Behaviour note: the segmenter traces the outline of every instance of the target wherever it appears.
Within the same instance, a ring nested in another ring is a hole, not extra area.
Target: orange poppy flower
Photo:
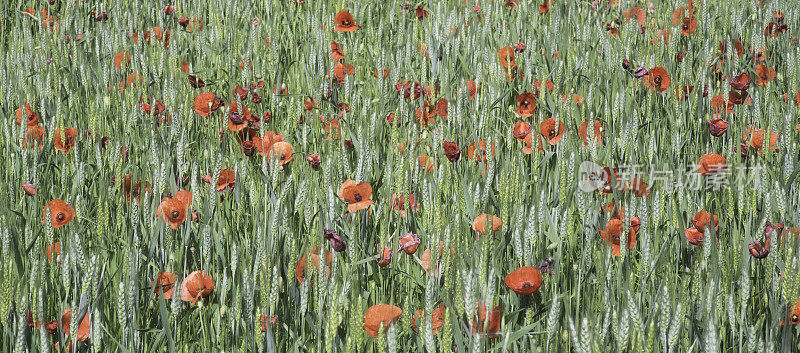
[[[520,94],[516,97],[516,101],[517,105],[516,112],[519,116],[524,118],[532,116],[535,110],[537,103],[535,97],[533,93],[526,92]]]
[[[247,121],[255,121],[249,109],[240,103],[235,101],[228,104],[228,109],[229,114],[228,119],[228,129],[233,132],[237,132],[247,127]],[[240,110],[240,105],[241,107],[241,113]]]
[[[210,92],[206,92],[200,94],[195,97],[194,104],[194,109],[199,115],[203,117],[207,117],[211,114],[215,99],[214,93]]]
[[[391,263],[392,257],[393,252],[391,248],[387,246],[381,246],[383,247],[378,246],[382,249],[381,250],[379,254],[375,256],[375,259],[379,267],[383,268],[388,266]]]
[[[529,123],[523,121],[519,121],[514,124],[513,130],[513,134],[515,138],[519,141],[525,141],[526,137],[530,135],[531,127]]]
[[[62,128],[57,128],[54,133],[54,143],[56,150],[62,151],[67,155],[75,145],[75,140],[78,134],[78,133],[76,128],[65,128],[62,130]],[[63,130],[63,138],[62,136],[62,132]]]
[[[536,97],[540,96],[542,83],[544,83],[548,91],[553,91],[555,88],[554,84],[551,80],[547,79],[543,80],[539,79],[535,79],[534,82],[535,91],[534,93]]]
[[[176,229],[185,221],[188,210],[191,206],[193,198],[193,195],[190,191],[182,190],[176,193],[175,197],[171,199],[167,198],[163,198],[157,208],[157,216],[162,217],[164,221],[170,225],[172,229]]]
[[[324,122],[323,127],[327,135],[325,140],[334,140],[340,138],[341,130],[340,121],[338,118],[334,118]]]
[[[776,70],[770,67],[766,67],[765,65],[760,64],[756,66],[757,82],[755,83],[759,86],[763,86],[774,79],[776,76]]]
[[[632,17],[635,18],[637,22],[640,26],[645,24],[646,20],[646,15],[645,11],[637,6],[633,6],[629,11],[623,11],[623,16],[626,21],[631,19]]]
[[[88,339],[90,334],[91,328],[91,313],[86,313],[81,321],[75,334],[77,341],[84,341]],[[71,329],[71,315],[72,317],[71,309],[67,309],[62,312],[61,321],[61,325],[65,336],[69,337]]]
[[[467,154],[468,158],[474,160],[478,162],[487,162],[487,148],[485,139],[479,139],[477,146],[473,141],[468,147]],[[491,149],[491,157],[494,157],[495,153],[495,146],[496,145],[492,144]]]
[[[766,132],[764,129],[755,129],[751,126],[748,126],[744,132],[743,131],[744,138],[749,146],[760,151],[759,152],[760,154],[763,144],[764,136]],[[770,132],[769,145],[768,149],[775,150],[779,150],[779,148],[774,145],[778,142],[779,136],[773,132]]]
[[[156,279],[149,285],[154,288],[153,293],[159,295],[164,299],[168,300],[172,299],[174,290],[175,283],[177,280],[177,275],[170,272],[165,271],[157,272]]]
[[[344,83],[344,79],[348,76],[355,76],[355,68],[351,65],[347,63],[336,62],[334,65],[334,72],[335,82],[340,84]]]
[[[272,145],[272,150],[270,155],[268,156],[270,160],[273,159],[277,159],[279,164],[279,170],[283,170],[284,166],[285,165],[293,160],[293,148],[291,144],[284,141],[276,142]]]
[[[345,10],[342,10],[336,14],[334,20],[335,25],[334,32],[351,32],[356,30],[360,28],[360,26],[354,24],[354,19],[352,15]]]
[[[190,305],[195,305],[198,300],[202,297],[207,297],[213,291],[215,284],[211,276],[206,274],[206,270],[196,270],[188,275],[181,284],[181,288],[180,292],[181,296],[181,300],[190,302]]]
[[[697,23],[696,19],[693,15],[689,17],[684,17],[681,21],[681,25],[682,33],[684,36],[688,36],[694,33],[696,29]]]
[[[511,72],[515,70],[517,67],[515,60],[515,53],[514,48],[510,46],[502,47],[498,52],[500,63],[506,73],[506,77],[512,77]]]
[[[121,68],[123,64],[129,64],[131,61],[131,55],[128,53],[124,51],[117,53],[114,58],[114,66],[117,68]]]
[[[519,295],[530,295],[538,290],[542,282],[542,276],[540,270],[535,267],[520,267],[507,275],[504,280],[507,287]]]
[[[272,328],[276,327],[277,323],[278,317],[277,315],[272,315],[268,316],[264,314],[261,314],[260,318],[261,326],[261,330],[262,332],[266,332],[268,328]]]
[[[497,306],[487,313],[487,309],[483,301],[480,302],[477,318],[473,318],[470,326],[473,335],[478,334],[483,335],[484,333],[488,334],[488,338],[495,338],[500,336],[499,331],[503,311],[501,306]]]
[[[702,211],[697,212],[691,222],[696,229],[701,232],[705,232],[706,228],[711,225],[712,219],[714,224],[715,230],[719,230],[718,219],[718,215],[712,215],[708,212],[700,210]]]
[[[231,190],[235,185],[235,174],[234,170],[228,169],[222,169],[218,177],[216,185],[216,191],[223,191],[230,186]]]
[[[432,324],[432,332],[434,336],[439,334],[438,330],[442,327],[444,319],[444,305],[445,304],[441,303],[437,308],[433,310],[431,318]],[[424,314],[422,310],[417,310],[415,314],[411,319],[412,328],[415,332],[419,332],[418,330],[417,319],[421,323],[425,323]]]
[[[382,327],[384,331],[388,329],[389,326],[397,322],[402,314],[402,310],[398,306],[383,304],[376,304],[367,309],[366,313],[364,315],[364,328],[368,335],[377,339],[378,334],[378,330]]]
[[[411,233],[407,233],[399,238],[399,242],[401,250],[409,255],[413,255],[417,250],[420,244],[420,238],[415,234]]]
[[[418,163],[424,172],[431,172],[435,171],[436,167],[436,163],[435,163],[434,159],[429,156],[425,155],[420,155],[422,156],[418,156]]]
[[[467,81],[466,83],[468,91],[469,97],[469,99],[474,99],[475,94],[480,92],[482,87],[478,87],[474,81]]]
[[[502,222],[500,218],[496,216],[490,215],[485,213],[477,216],[472,223],[471,229],[481,234],[486,234],[486,225],[489,221],[491,216],[492,231],[497,231],[502,226]]]
[[[254,145],[258,152],[258,155],[264,156],[269,154],[273,149],[275,143],[286,141],[283,136],[272,131],[266,131],[262,137],[257,136],[253,136],[252,139]]]
[[[356,182],[348,178],[340,187],[338,195],[343,202],[347,203],[348,211],[352,213],[361,210],[366,209],[374,203],[370,200],[372,193],[372,187],[369,183],[365,182],[356,183]]]
[[[634,178],[627,182],[626,182],[624,186],[623,191],[631,191],[636,197],[649,196],[651,192],[651,190],[647,183],[645,183],[642,179],[638,178]]]
[[[36,194],[37,187],[35,185],[28,183],[21,183],[21,186],[26,195],[31,196],[35,196]]]
[[[556,118],[549,118],[544,120],[540,124],[540,135],[546,139],[550,145],[555,145],[559,143],[563,137],[566,129],[564,123],[560,121],[556,122]]]
[[[333,41],[331,43],[331,51],[332,61],[336,62],[342,59],[344,59],[344,55],[339,44],[337,42]]]
[[[690,227],[686,229],[685,230],[685,236],[687,240],[690,244],[701,246],[703,245],[703,233],[694,227]]]
[[[604,134],[603,123],[600,121],[596,120],[592,122],[594,126],[593,131],[594,138],[598,146],[601,145]],[[591,122],[587,120],[580,124],[578,128],[578,133],[585,145],[587,148],[589,143],[588,138],[588,127]]]
[[[722,135],[727,131],[729,123],[721,118],[713,118],[708,121],[708,127],[709,131],[712,136],[718,137]]]
[[[539,12],[543,14],[548,12],[550,7],[550,5],[549,0],[544,0],[544,2],[543,3],[539,5],[538,10],[539,8]]]
[[[655,67],[650,69],[644,80],[645,85],[650,89],[655,92],[662,93],[666,91],[670,84],[670,79],[669,75],[666,70],[662,67]]]
[[[37,149],[40,150],[43,148],[44,138],[44,126],[28,126],[27,129],[25,138],[22,143],[23,148],[27,148],[31,150]]]
[[[18,108],[15,112],[15,121],[16,125],[22,125],[23,119],[24,119],[28,127],[36,126],[39,123],[38,114],[32,110],[30,104],[26,103],[25,105]]]
[[[61,199],[52,199],[45,207],[42,214],[42,224],[46,224],[46,218],[47,210],[50,209],[51,224],[53,228],[59,228],[71,222],[76,217],[76,213],[73,207],[69,205]]]
[[[583,103],[583,97],[579,96],[581,95],[573,94],[572,97],[577,106],[580,106],[581,103]],[[562,96],[562,102],[566,102],[569,98],[569,94],[566,94]]]
[[[58,262],[60,262],[59,257],[60,259],[61,249],[60,242],[56,242],[46,247],[46,252],[45,252],[47,259],[48,263],[51,263],[54,259]]]
[[[295,273],[295,277],[299,283],[303,283],[303,282],[306,277],[307,259],[310,259],[313,268],[319,268],[320,264],[320,250],[318,247],[314,247],[309,249],[308,256],[305,254],[300,258],[296,266]],[[326,265],[330,265],[332,262],[332,255],[329,251],[325,250],[325,259]],[[331,268],[326,266],[326,279],[330,274]],[[311,280],[313,281],[313,277]]]
[[[612,247],[612,254],[615,256],[621,256],[621,245],[620,236],[622,235],[623,227],[623,221],[619,219],[611,219],[606,224],[606,230],[598,230],[604,240]],[[636,234],[641,224],[639,218],[632,216],[630,225],[627,243],[627,248],[630,249],[634,247],[637,241]]]
[[[400,211],[400,215],[404,218],[406,217],[406,207],[404,203],[405,199],[404,195],[395,193],[391,196],[390,200],[393,210],[397,210]],[[415,195],[412,193],[408,193],[408,204],[409,202],[408,210],[413,211],[417,211],[419,207],[415,200]]]
[[[133,182],[131,174],[126,174],[124,178],[123,185],[123,189],[125,196],[126,202],[130,202],[132,198],[138,200],[142,191],[151,191],[152,187],[149,183],[141,181]]]
[[[709,153],[700,157],[698,164],[699,165],[698,170],[700,174],[705,176],[715,174],[726,167],[726,159],[722,156],[718,154],[714,153]]]
[[[614,202],[607,202],[602,205],[601,210],[604,213],[611,215],[609,219],[623,219],[625,216],[625,212],[623,207],[618,205]]]

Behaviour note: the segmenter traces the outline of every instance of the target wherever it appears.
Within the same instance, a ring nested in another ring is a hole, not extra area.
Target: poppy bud
[[[179,25],[180,25],[185,28],[188,26],[189,22],[190,21],[188,17],[180,17],[178,20]]]
[[[162,10],[162,12],[168,15],[174,15],[175,6],[173,5],[166,5]]]
[[[383,268],[384,267],[388,266],[391,262],[392,254],[392,249],[388,247],[384,246],[383,247],[380,256],[376,256],[376,260],[379,266]]]
[[[22,183],[21,185],[25,193],[29,196],[34,196],[36,193],[36,187],[32,184],[26,183]]]
[[[319,166],[321,162],[321,158],[319,154],[311,154],[307,156],[307,161],[314,169],[318,169]]]
[[[460,157],[460,150],[456,143],[448,141],[444,141],[443,144],[444,154],[450,162],[454,163],[458,161]]]
[[[264,123],[269,123],[271,119],[272,115],[271,112],[264,112],[262,115],[262,119]]]
[[[96,16],[94,20],[95,22],[99,22],[108,20],[108,13],[104,11],[100,15]]]
[[[353,147],[354,149],[354,144],[352,140],[346,140],[344,141],[345,147],[352,149]]]
[[[197,213],[194,211],[191,212],[191,217],[192,221],[199,223],[201,222],[202,216],[201,214]]]
[[[728,122],[722,119],[718,118],[714,118],[708,121],[708,129],[712,136],[718,137],[722,135],[727,131],[728,127]]]
[[[211,183],[212,181],[212,176],[207,174],[208,175],[203,176],[202,179],[203,181],[207,183]]]
[[[202,79],[198,78],[194,75],[188,75],[188,79],[190,84],[193,88],[201,88],[205,86],[205,82]]]
[[[341,238],[339,234],[329,229],[325,229],[323,236],[325,240],[328,240],[332,248],[337,252],[341,252],[346,250],[346,245],[345,241]]]
[[[627,59],[623,59],[622,65],[624,69],[628,70],[629,69],[631,64],[629,60]]]
[[[420,244],[420,240],[419,240],[418,236],[412,233],[407,233],[400,237],[399,239],[401,250],[405,252],[409,255],[413,255],[417,250]]]
[[[638,67],[634,73],[634,77],[639,78],[640,78],[648,74],[649,72],[648,70],[643,67]]]
[[[262,101],[262,97],[256,92],[252,92],[252,99],[253,103],[259,103]]]

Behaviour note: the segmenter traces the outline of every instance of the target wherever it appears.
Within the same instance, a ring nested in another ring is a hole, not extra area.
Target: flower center
[[[662,77],[658,76],[654,78],[654,82],[658,85],[660,86],[662,82]]]
[[[356,202],[358,202],[362,201],[362,197],[360,193],[355,193],[354,196],[354,200],[355,198]]]
[[[171,216],[174,218],[178,218],[180,214],[178,210],[174,210],[171,212]]]
[[[796,322],[800,321],[800,316],[799,318],[797,314],[793,314],[791,318],[792,320],[792,322]]]
[[[350,26],[352,23],[352,21],[345,19],[347,20],[343,20],[342,23],[343,26]]]
[[[56,220],[60,222],[64,221],[66,217],[63,213],[58,213],[57,217],[56,215]]]
[[[548,136],[551,137],[551,138],[556,136],[556,130],[554,129],[550,129],[548,132]]]

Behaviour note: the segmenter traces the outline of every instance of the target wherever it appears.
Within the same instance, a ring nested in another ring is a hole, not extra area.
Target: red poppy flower
[[[351,32],[356,30],[360,28],[360,26],[354,24],[354,19],[352,15],[345,10],[341,10],[341,11],[337,13],[334,19],[335,26],[334,31],[339,32]]]
[[[30,196],[34,196],[36,193],[37,188],[36,187],[35,185],[28,183],[22,183],[21,186],[26,195]]]
[[[200,298],[209,296],[214,288],[215,284],[211,276],[206,274],[206,270],[198,270],[191,273],[185,278],[181,284],[181,291],[180,289],[181,299],[184,301],[190,302],[190,305],[195,305]]]
[[[730,84],[733,89],[742,90],[746,90],[750,87],[751,80],[748,74],[746,73],[741,73],[730,80]]]
[[[194,109],[199,115],[203,117],[207,117],[214,111],[213,107],[215,102],[215,97],[214,93],[210,92],[206,92],[200,94],[195,97],[194,104]]]
[[[640,26],[645,24],[646,20],[646,15],[645,11],[637,6],[633,6],[629,11],[623,11],[623,16],[626,21],[632,19],[630,18],[634,18]]]
[[[430,156],[424,155],[420,155],[422,156],[418,156],[418,163],[423,172],[431,172],[435,171],[436,167],[435,161]]]
[[[485,139],[479,139],[477,145],[473,141],[468,147],[467,154],[468,158],[474,160],[478,162],[487,162],[487,148]],[[491,149],[491,157],[494,157],[495,153],[495,149],[496,145],[492,144]]]
[[[691,222],[696,229],[701,232],[705,232],[706,228],[710,226],[713,220],[714,227],[717,232],[719,228],[718,215],[712,215],[708,212],[700,210],[702,211],[697,212]]]
[[[339,44],[337,42],[333,41],[331,43],[331,53],[332,61],[336,62],[341,60],[344,59],[344,55]]]
[[[343,252],[346,248],[346,244],[339,234],[329,229],[325,229],[323,233],[323,239],[328,240],[332,248],[337,252]]]
[[[507,275],[505,278],[505,283],[508,288],[520,295],[530,295],[538,290],[542,282],[542,276],[540,270],[535,267],[520,267]]]

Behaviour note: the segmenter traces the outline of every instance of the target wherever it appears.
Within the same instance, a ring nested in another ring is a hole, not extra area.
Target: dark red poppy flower
[[[444,154],[450,162],[454,163],[458,161],[460,157],[460,150],[458,146],[455,142],[447,141],[443,141]]]
[[[417,250],[420,244],[420,240],[416,234],[411,233],[407,233],[399,238],[400,247],[402,251],[403,251],[409,255],[413,255]]]

